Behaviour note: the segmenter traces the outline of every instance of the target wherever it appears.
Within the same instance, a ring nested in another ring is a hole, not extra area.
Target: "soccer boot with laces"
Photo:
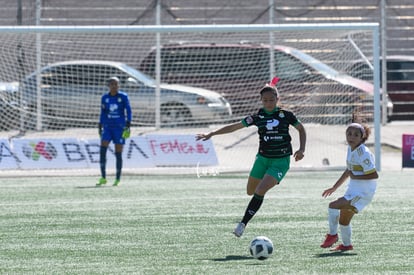
[[[101,186],[106,184],[107,182],[108,181],[104,178],[100,178],[97,184],[95,185],[97,186]]]
[[[233,232],[234,235],[238,237],[241,237],[245,229],[245,224],[241,222],[239,223],[238,223]]]
[[[353,246],[352,245],[346,246],[342,244],[341,244],[329,250],[334,251],[346,251],[353,250]]]
[[[120,179],[116,179],[113,184],[113,186],[118,186],[120,183]]]
[[[325,248],[331,247],[334,244],[338,241],[338,234],[333,235],[327,234],[326,233],[326,237],[324,241],[320,246],[320,247]]]

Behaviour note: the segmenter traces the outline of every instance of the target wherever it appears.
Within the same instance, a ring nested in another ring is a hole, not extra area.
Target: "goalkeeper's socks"
[[[123,163],[122,156],[122,152],[117,152],[115,153],[116,161],[116,179],[119,180],[121,176],[122,167]]]
[[[259,196],[261,195],[254,194],[251,200],[248,205],[244,216],[241,222],[246,225],[253,217],[259,209],[261,206],[263,202],[264,196]]]
[[[107,147],[101,146],[100,149],[100,166],[101,174],[102,178],[106,178],[106,161]]]

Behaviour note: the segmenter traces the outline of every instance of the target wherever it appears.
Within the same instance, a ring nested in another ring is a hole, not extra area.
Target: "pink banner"
[[[402,167],[414,167],[414,135],[408,134],[403,134],[402,139]]]

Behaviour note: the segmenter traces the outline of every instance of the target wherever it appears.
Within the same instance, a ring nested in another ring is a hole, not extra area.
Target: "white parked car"
[[[154,79],[123,63],[107,61],[76,60],[51,64],[42,68],[41,73],[41,103],[42,108],[41,115],[44,128],[75,127],[87,124],[92,126],[96,124],[99,118],[101,96],[109,90],[106,84],[107,79],[116,75],[120,80],[120,90],[128,93],[133,113],[132,125],[145,126],[153,126],[155,122],[156,83]],[[211,90],[181,85],[160,84],[160,114],[161,126],[175,126],[186,125],[190,123],[203,124],[231,118],[232,112],[229,102],[219,94]],[[29,128],[35,128],[37,116],[36,112],[38,104],[37,95],[36,74],[32,73],[23,82],[22,92],[30,115],[26,121]]]
[[[0,82],[0,130],[4,130],[15,129],[19,127],[20,108],[19,99],[20,101],[19,94],[19,82]]]

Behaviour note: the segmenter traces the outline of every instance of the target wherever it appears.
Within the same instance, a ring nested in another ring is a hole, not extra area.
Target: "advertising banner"
[[[17,169],[18,167],[19,160],[13,151],[8,140],[0,138],[0,170],[3,169]]]
[[[68,168],[88,168],[88,165],[85,152],[80,144],[78,139],[74,138],[64,139],[58,139],[39,138],[35,139],[15,139],[12,141],[13,147],[13,151],[20,161],[19,165],[21,169],[45,169]]]
[[[6,139],[0,139],[0,169],[79,169],[88,168],[99,169],[100,147],[100,139],[56,138],[20,138],[14,139],[10,142]],[[211,140],[203,141],[196,141],[194,135],[151,135],[131,137],[127,139],[123,149],[123,168],[143,168],[173,166],[181,167],[184,166],[198,167],[207,166],[213,166],[218,164],[216,153],[213,144]],[[106,156],[107,160],[107,168],[115,167],[115,152],[113,143],[110,143]]]
[[[157,166],[198,166],[217,165],[218,162],[215,150],[211,140],[203,141],[196,141],[194,135],[149,135],[146,136],[151,153]]]
[[[414,167],[414,135],[408,134],[403,134],[402,139],[402,167]]]
[[[153,159],[145,137],[140,136],[138,137],[132,137],[127,139],[124,146],[123,151],[123,168],[144,168],[155,167],[154,161]],[[82,145],[86,153],[86,156],[89,167],[99,169],[100,141],[99,139],[91,139],[89,140],[82,140]],[[115,152],[113,143],[110,143],[107,153],[107,168],[115,167]]]

